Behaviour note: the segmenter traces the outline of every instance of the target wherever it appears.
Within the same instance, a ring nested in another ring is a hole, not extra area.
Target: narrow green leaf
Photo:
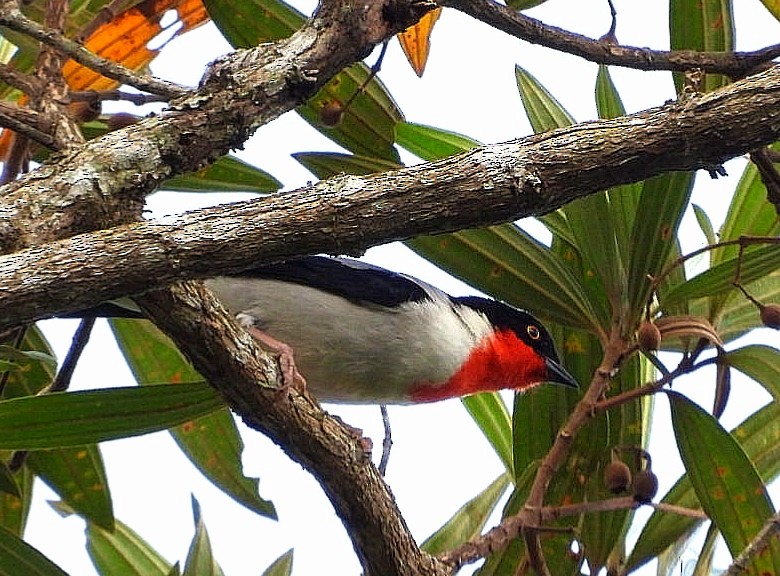
[[[361,175],[379,172],[383,172],[400,167],[399,163],[385,160],[354,155],[335,153],[302,152],[291,154],[294,158],[319,179],[329,178],[344,173],[348,174]]]
[[[480,493],[462,506],[444,525],[421,544],[421,549],[432,555],[436,555],[454,548],[472,539],[480,534],[490,516],[497,505],[499,500],[510,484],[510,477],[506,474],[502,474]]]
[[[120,388],[73,392],[18,398],[0,402],[0,448],[33,450],[85,445],[107,440],[127,437],[162,430],[212,412],[224,406],[222,400],[211,387],[204,383],[186,384],[136,388]]]
[[[457,133],[425,125],[406,122],[399,122],[395,127],[395,135],[397,144],[418,157],[427,161],[433,161],[470,150],[480,145],[478,141]]]
[[[695,566],[691,576],[709,576],[714,573],[713,566],[713,558],[716,545],[718,541],[719,532],[712,523],[708,528],[706,537]]]
[[[523,105],[532,127],[535,133],[544,132],[555,128],[568,126],[574,123],[573,119],[550,93],[529,73],[520,67],[516,65],[515,74]]]
[[[661,304],[663,308],[673,306],[681,302],[707,296],[710,297],[717,296],[736,289],[733,284],[736,277],[738,261],[736,257],[710,268],[706,271],[683,283],[672,288],[661,296]],[[769,245],[743,251],[740,269],[740,278],[744,285],[766,276],[780,269],[780,250],[777,245]]]
[[[568,271],[559,257],[516,226],[509,224],[481,229],[468,230],[450,234],[417,238],[407,241],[407,245],[422,255],[475,287],[515,306],[527,309],[541,316],[543,320],[550,320],[563,324],[597,331],[599,325],[580,281]]]
[[[214,163],[199,171],[169,179],[161,186],[166,190],[196,192],[242,192],[271,193],[281,188],[282,184],[275,178],[266,172],[232,156],[223,156]]]
[[[515,10],[519,11],[531,8],[539,5],[543,3],[548,0],[509,0],[507,3],[508,6]]]
[[[0,527],[4,528],[20,537],[23,536],[33,494],[34,474],[25,466],[15,474],[15,479],[20,491],[20,496],[15,496],[6,492],[0,492]]]
[[[603,65],[599,65],[595,90],[597,109],[599,118],[606,119],[617,118],[626,114],[625,108],[609,73],[609,68]]]
[[[192,496],[193,513],[195,522],[195,533],[189,549],[184,569],[183,576],[224,576],[223,572],[213,555],[208,533],[200,511],[200,507],[196,499]]]
[[[276,41],[288,37],[304,23],[305,16],[284,2],[276,0],[261,0],[237,2],[225,2],[218,0],[204,0],[204,4],[212,20],[228,42],[235,48],[251,48],[259,44]]]
[[[766,189],[754,164],[748,163],[737,186],[727,214],[719,233],[720,241],[727,241],[734,240],[744,235],[763,236],[776,236],[780,231],[780,221],[777,216],[774,206],[766,199]],[[711,258],[713,266],[736,257],[738,250],[738,246],[731,246],[713,251]],[[773,149],[780,150],[780,146],[774,146]]]
[[[727,297],[714,320],[722,339],[728,343],[741,336],[751,329],[762,326],[757,307],[740,293],[736,291]],[[778,271],[746,285],[745,287],[753,297],[763,302],[780,302],[780,269]]]
[[[499,393],[482,393],[461,398],[464,406],[481,430],[496,452],[508,473],[513,476],[512,436],[511,425],[511,419],[507,408]]]
[[[670,401],[674,430],[680,454],[698,498],[707,514],[718,527],[732,555],[736,556],[747,546],[763,525],[775,512],[761,478],[748,457],[732,435],[725,431],[713,417],[679,393],[667,392]],[[780,569],[780,549],[775,542],[763,554],[752,559],[753,570],[760,574],[778,573]]]
[[[236,501],[256,513],[272,518],[277,518],[273,504],[258,495],[259,479],[244,476],[241,458],[244,446],[234,420],[227,409],[221,409],[209,415],[186,422],[170,430],[172,436],[182,450],[203,475]],[[142,385],[170,382],[186,382],[198,379],[199,375],[184,358],[170,340],[150,322],[124,319],[112,319],[110,323],[120,348],[137,380]]]
[[[13,474],[10,470],[5,462],[0,460],[0,492],[17,497],[21,497],[21,493],[20,488]]]
[[[370,70],[365,64],[360,63],[348,67],[329,82],[303,106],[296,109],[299,114],[316,129],[334,142],[356,155],[381,159],[400,164],[400,158],[394,145],[395,137],[394,128],[397,123],[404,120],[403,114],[384,85]],[[338,123],[333,127],[322,120],[323,112],[328,106],[344,106],[350,102]]]
[[[6,529],[0,527],[0,576],[68,576],[64,571],[37,550]]]
[[[780,401],[780,350],[766,345],[749,345],[726,353],[725,358],[729,365],[739,370],[760,384],[771,394],[775,401]]]
[[[709,217],[705,211],[697,204],[691,204],[698,223],[708,245],[713,245],[717,243],[717,238],[713,227]]]
[[[638,319],[650,297],[651,279],[659,274],[675,249],[678,229],[683,214],[691,193],[694,179],[692,173],[682,172],[659,175],[644,182],[636,214],[652,214],[653,217],[639,218],[635,220],[631,236],[631,250],[627,289],[628,309],[633,315],[629,323],[633,325]]]
[[[114,526],[114,517],[111,496],[102,457],[97,445],[92,444],[80,447],[33,451],[28,454],[26,465],[38,476],[42,479],[68,504],[80,515],[90,520],[105,529],[112,530]]]
[[[780,443],[766,441],[767,438],[780,437],[780,404],[771,402],[752,415],[732,431],[731,435],[740,443],[748,457],[755,465],[765,482],[770,482],[780,474]],[[669,546],[692,532],[702,521],[691,517],[655,511],[644,527],[626,563],[626,570],[630,571],[649,561]],[[701,508],[688,475],[683,475],[663,498],[662,502],[685,508],[697,510]]]
[[[289,576],[292,574],[293,560],[293,549],[290,549],[278,558],[265,570],[261,576]]]
[[[87,522],[87,550],[96,568],[101,574],[115,576],[167,576],[174,567],[135,532],[122,522],[116,521],[115,531],[110,532],[102,529],[91,523]]]
[[[304,105],[297,109],[298,113],[318,131],[354,154],[382,159],[393,162],[400,162],[398,154],[393,145],[395,124],[403,119],[402,113],[384,86],[365,64],[359,63],[347,68],[335,77]],[[239,3],[227,0],[205,0],[204,3],[213,21],[234,48],[246,48],[287,37],[300,27],[305,19],[304,15],[280,0],[246,0]],[[344,107],[349,101],[349,106],[345,109],[339,122],[334,125],[321,119],[322,111],[329,106]]]
[[[734,27],[731,2],[727,0],[670,0],[669,9],[670,43],[673,50],[684,50],[730,52],[734,50]],[[722,75],[716,74],[706,74],[700,90],[707,92],[726,85],[731,81]],[[683,85],[682,74],[676,73],[674,77],[677,93],[681,92]]]

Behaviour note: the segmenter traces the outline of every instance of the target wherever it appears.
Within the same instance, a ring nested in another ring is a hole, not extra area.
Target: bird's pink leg
[[[305,379],[298,370],[295,364],[293,347],[277,339],[254,326],[254,318],[248,315],[240,314],[237,317],[238,322],[267,350],[277,355],[282,372],[283,384],[285,389],[292,387],[301,393],[305,392],[307,388],[307,384]]]

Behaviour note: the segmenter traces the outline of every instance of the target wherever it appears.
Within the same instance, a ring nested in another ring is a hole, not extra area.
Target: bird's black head
[[[548,381],[562,384],[571,387],[578,387],[576,380],[565,370],[561,364],[551,336],[547,330],[539,320],[528,312],[513,307],[501,302],[486,298],[474,296],[453,298],[458,303],[477,310],[484,314],[490,323],[498,329],[511,330],[520,339],[544,359],[548,373]]]

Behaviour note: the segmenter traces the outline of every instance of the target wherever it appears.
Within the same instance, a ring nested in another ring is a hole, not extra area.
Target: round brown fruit
[[[661,342],[661,333],[657,326],[652,322],[645,320],[640,326],[637,333],[638,341],[640,349],[645,352],[658,350]]]
[[[626,491],[631,484],[631,472],[628,466],[623,462],[619,460],[612,460],[604,469],[604,473],[603,477],[605,485],[612,494],[618,494]]]
[[[646,503],[651,502],[658,490],[658,480],[656,475],[650,470],[641,470],[634,476],[633,487],[633,497],[637,502]]]

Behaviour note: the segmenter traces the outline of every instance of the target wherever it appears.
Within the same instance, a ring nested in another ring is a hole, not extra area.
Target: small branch
[[[48,148],[56,150],[60,148],[52,135],[47,132],[51,128],[45,117],[40,113],[28,108],[21,107],[12,103],[0,102],[0,126],[10,129]]]
[[[526,527],[520,514],[507,518],[487,532],[439,556],[440,560],[452,566],[455,571],[467,564],[475,562],[504,547],[508,541],[518,536]],[[703,520],[709,518],[703,511],[662,503],[639,503],[631,496],[619,497],[568,505],[543,507],[538,514],[541,521],[547,523],[562,518],[595,513],[637,509],[644,504],[665,512]],[[537,527],[540,531],[546,531],[545,526]]]
[[[620,66],[645,70],[660,70],[683,71],[693,68],[699,68],[706,72],[721,73],[733,78],[743,77],[760,65],[765,64],[780,55],[780,43],[757,51],[740,53],[681,51],[665,51],[629,46],[623,46],[602,42],[549,25],[524,15],[492,0],[444,0],[442,4],[459,10],[508,34],[528,42],[578,56],[595,63]]]
[[[748,573],[749,563],[751,559],[759,554],[770,544],[770,540],[776,533],[780,532],[780,512],[778,512],[767,520],[767,521],[753,539],[735,559],[726,571],[722,573],[722,576],[741,576]]]
[[[91,102],[114,101],[127,101],[139,106],[151,103],[167,102],[169,98],[156,94],[145,94],[135,93],[118,90],[97,91],[92,90],[88,91],[76,91],[70,93],[70,100],[74,102],[77,101]]]
[[[4,82],[10,86],[19,90],[28,96],[34,94],[40,90],[41,86],[39,80],[33,76],[18,71],[7,64],[0,63],[0,81]]]
[[[780,216],[780,175],[774,165],[771,157],[766,148],[751,152],[750,159],[756,166],[760,175],[762,182],[765,186],[767,194],[767,200],[774,205],[776,213]]]
[[[386,405],[380,405],[381,412],[384,429],[384,439],[382,445],[382,455],[378,465],[378,469],[381,475],[385,476],[392,446],[392,440],[391,429],[387,407]]]
[[[90,338],[95,322],[95,317],[88,317],[82,319],[77,329],[74,334],[72,342],[68,352],[55,378],[50,385],[42,390],[39,394],[65,391],[69,388],[72,377],[79,360]]]
[[[4,25],[13,30],[26,35],[55,49],[79,63],[107,77],[136,88],[140,90],[164,96],[170,99],[186,94],[188,89],[174,83],[154,78],[150,76],[136,73],[121,65],[96,55],[88,50],[83,46],[54,31],[45,28],[25,16],[21,13],[13,0],[4,0],[0,6],[0,24]]]

